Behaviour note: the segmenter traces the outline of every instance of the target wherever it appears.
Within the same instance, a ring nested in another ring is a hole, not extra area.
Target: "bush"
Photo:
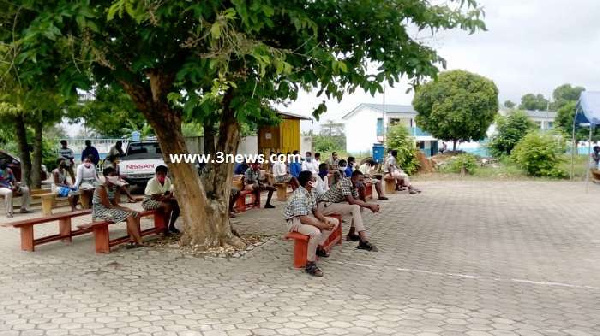
[[[396,124],[388,129],[386,145],[389,150],[397,150],[398,154],[397,158],[398,164],[407,174],[411,175],[419,169],[420,165],[417,154],[420,152],[416,147],[413,137],[410,136],[407,128],[401,124]]]
[[[510,154],[519,141],[529,132],[534,128],[534,123],[529,118],[525,112],[519,111],[515,111],[506,116],[498,116],[496,120],[497,128],[497,134],[493,136],[488,146],[492,155],[493,156],[498,158]]]
[[[474,154],[463,153],[456,156],[451,159],[447,166],[449,171],[456,173],[466,173],[472,175],[474,174],[478,166],[478,159]]]
[[[560,164],[564,161],[563,155],[565,148],[562,138],[548,134],[541,134],[537,132],[532,132],[525,136],[516,146],[511,154],[511,158],[523,169],[531,176],[543,176],[563,178],[567,176],[567,172],[559,168]]]

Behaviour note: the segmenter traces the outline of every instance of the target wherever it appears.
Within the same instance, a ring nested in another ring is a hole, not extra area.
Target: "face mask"
[[[306,160],[307,162],[311,162],[312,160],[312,158],[311,157],[307,157]]]
[[[84,163],[84,165],[86,168],[90,168],[91,167],[91,163]]]
[[[326,176],[328,176],[329,173],[328,170],[322,170],[324,171],[319,171],[318,175],[322,178]]]
[[[111,183],[115,184],[114,183],[118,182],[119,178],[118,176],[107,176],[106,178],[107,182]]]
[[[345,166],[340,166],[337,168],[341,171],[345,171],[347,167]]]
[[[157,176],[157,181],[161,183],[164,183],[166,179],[166,176],[164,176],[160,175],[162,176]]]

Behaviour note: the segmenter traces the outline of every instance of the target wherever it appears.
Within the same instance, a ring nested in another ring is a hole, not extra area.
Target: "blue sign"
[[[131,137],[132,141],[136,142],[140,141],[140,137],[141,133],[138,131],[134,131],[133,133],[132,131]]]

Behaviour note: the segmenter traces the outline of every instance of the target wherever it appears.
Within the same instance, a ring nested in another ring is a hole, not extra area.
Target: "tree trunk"
[[[34,148],[32,169],[31,176],[31,188],[41,188],[42,182],[41,172],[42,162],[43,138],[43,123],[40,121],[36,121],[34,125],[35,136],[34,139]]]
[[[458,140],[453,140],[453,151],[456,151],[457,141]]]
[[[17,137],[19,152],[21,163],[21,181],[29,186],[31,182],[31,172],[32,166],[31,162],[29,144],[28,146],[26,132],[25,119],[23,114],[19,114],[15,119]]]
[[[203,250],[213,247],[231,247],[244,248],[245,244],[239,238],[232,234],[228,212],[228,202],[233,175],[225,165],[218,165],[210,172],[213,182],[207,191],[199,178],[196,168],[191,164],[181,163],[175,164],[169,161],[169,154],[184,154],[188,153],[181,128],[182,120],[180,113],[171,109],[168,105],[167,95],[171,88],[173,79],[154,71],[148,71],[150,89],[139,83],[121,82],[126,91],[154,129],[164,157],[174,178],[175,193],[181,209],[181,214],[184,224],[184,233],[181,240],[182,245],[193,246]],[[230,134],[233,139],[229,139],[226,133],[221,133],[219,137],[220,145],[229,148],[227,144],[235,143],[236,149],[239,142],[239,124],[229,125],[231,119],[224,120],[220,123],[225,130],[234,129]],[[237,125],[237,134],[233,125]]]

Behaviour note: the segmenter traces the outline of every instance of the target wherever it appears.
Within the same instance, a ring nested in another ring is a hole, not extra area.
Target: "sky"
[[[555,87],[565,83],[581,86],[593,91],[600,91],[600,23],[600,0],[479,0],[479,4],[484,7],[486,15],[485,20],[488,30],[477,32],[473,35],[460,31],[442,32],[427,40],[430,45],[438,50],[439,54],[447,60],[447,70],[464,69],[487,77],[493,80],[499,88],[499,102],[509,99],[518,103],[522,95],[528,93],[540,93],[549,97]],[[327,100],[328,112],[320,117],[320,121],[302,122],[302,130],[318,129],[318,123],[330,120],[338,120],[345,114],[361,103],[411,104],[413,94],[406,94],[408,87],[406,79],[392,87],[387,87],[385,93],[374,96],[360,91],[345,96],[341,102]],[[302,93],[297,101],[281,109],[307,116],[323,100],[310,93]],[[69,135],[74,135],[79,131],[79,127],[72,125],[68,127]]]
[[[528,93],[540,93],[550,97],[554,88],[565,83],[581,86],[593,91],[600,91],[600,22],[600,0],[479,0],[486,13],[485,21],[488,30],[477,32],[473,35],[463,32],[444,32],[433,37],[430,43],[447,61],[447,70],[464,69],[487,77],[494,81],[499,89],[499,99],[501,103],[508,99],[518,103],[522,95]],[[345,96],[341,103],[334,101],[327,101],[328,112],[320,117],[320,123],[330,119],[338,120],[345,114],[361,103],[411,104],[413,94],[405,94],[408,87],[406,80],[390,88],[386,88],[385,95],[374,96],[361,92]],[[298,100],[285,109],[308,117],[312,109],[324,100],[305,92]],[[318,129],[318,121],[311,122],[303,122],[302,130]]]

